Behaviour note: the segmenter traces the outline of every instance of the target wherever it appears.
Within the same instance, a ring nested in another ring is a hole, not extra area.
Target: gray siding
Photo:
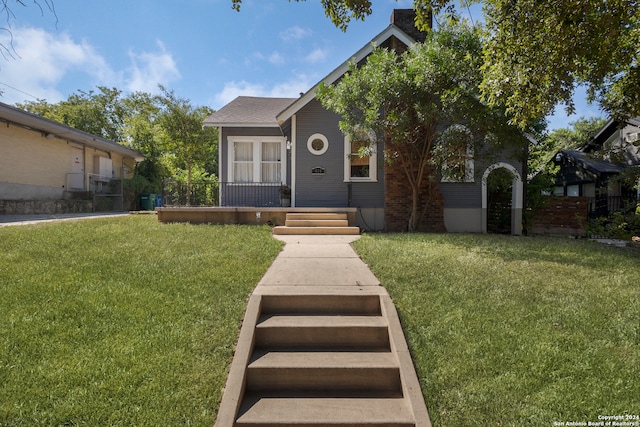
[[[344,182],[344,136],[338,126],[340,116],[324,109],[318,100],[313,100],[296,114],[297,133],[296,138],[296,206],[303,207],[350,207],[371,208],[384,206],[384,195],[382,149],[378,149],[378,182]],[[328,140],[330,148],[322,155],[313,155],[307,148],[307,142],[310,136],[317,133],[323,134]],[[324,175],[312,175],[312,168],[321,167],[326,171]]]
[[[440,182],[438,187],[443,197],[443,203],[445,208],[458,208],[466,209],[481,208],[482,204],[482,176],[488,167],[498,162],[502,162],[510,164],[516,168],[523,180],[523,173],[522,162],[515,157],[514,150],[506,149],[500,153],[493,152],[482,154],[476,158],[474,167],[475,175],[475,182],[471,183],[446,183]]]

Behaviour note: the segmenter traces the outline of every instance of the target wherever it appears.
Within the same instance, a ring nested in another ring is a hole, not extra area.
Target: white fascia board
[[[213,127],[217,127],[221,128],[225,127],[252,128],[268,128],[272,127],[274,128],[278,128],[281,126],[277,123],[272,122],[264,123],[239,123],[241,122],[236,123],[232,122],[226,123],[218,123],[204,122],[203,126],[204,128]]]
[[[394,36],[407,46],[413,45],[417,42],[410,37],[396,26],[392,24],[379,34],[366,45],[359,50],[356,54],[343,63],[284,110],[278,114],[277,119],[280,124],[291,118],[297,112],[315,98],[315,90],[321,83],[332,84],[345,74],[352,63],[358,63],[371,54],[375,46],[378,46],[391,37]]]

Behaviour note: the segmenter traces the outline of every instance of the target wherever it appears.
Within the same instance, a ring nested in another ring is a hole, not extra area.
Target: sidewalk
[[[354,235],[273,235],[286,244],[260,281],[250,297],[219,409],[215,427],[229,427],[237,425],[356,425],[360,426],[391,425],[431,427],[430,420],[410,354],[393,302],[379,281],[349,244],[361,237]]]
[[[101,218],[119,216],[129,215],[129,212],[100,212],[96,213],[59,214],[44,214],[22,215],[0,215],[0,227],[5,226],[27,225],[45,222],[62,221],[76,220],[94,218]]]

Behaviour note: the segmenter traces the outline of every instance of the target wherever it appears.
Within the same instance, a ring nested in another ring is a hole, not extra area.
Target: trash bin
[[[140,204],[141,210],[154,210],[155,206],[155,199],[156,195],[154,194],[141,194],[140,197]]]
[[[156,194],[155,197],[155,207],[162,207],[162,194]]]

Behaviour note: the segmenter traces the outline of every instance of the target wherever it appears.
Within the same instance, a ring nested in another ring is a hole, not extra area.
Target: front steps
[[[347,214],[343,213],[287,213],[286,217],[285,226],[276,226],[273,230],[273,234],[284,235],[357,235],[361,232],[358,227],[350,227],[348,223]]]
[[[255,294],[251,296],[215,427],[283,427],[312,425],[352,427],[356,426],[403,427],[430,426],[429,419],[393,303],[380,286],[367,291],[357,289],[335,293],[308,288]]]

